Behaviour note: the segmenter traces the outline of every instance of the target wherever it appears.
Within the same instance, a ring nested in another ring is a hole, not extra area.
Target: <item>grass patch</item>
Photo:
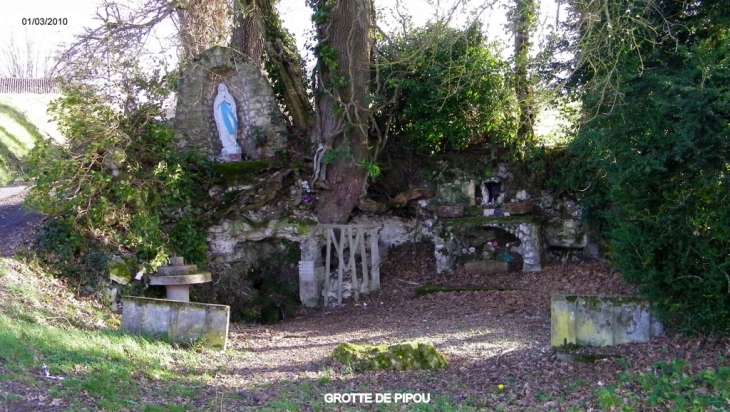
[[[600,389],[596,394],[601,408],[608,410],[633,411],[651,410],[674,411],[688,411],[727,410],[730,399],[730,366],[724,366],[693,373],[689,362],[682,360],[676,360],[669,362],[658,362],[652,370],[638,374],[626,373],[622,374],[617,385]]]
[[[177,363],[195,365],[194,357],[190,352],[174,349],[169,345],[137,336],[130,336],[114,330],[80,330],[43,325],[9,317],[0,313],[0,345],[3,349],[2,361],[13,380],[40,375],[42,364],[48,365],[50,375],[64,377],[61,388],[56,388],[58,397],[74,398],[83,393],[96,400],[102,408],[112,410],[128,408],[135,398],[140,398],[146,381],[168,381],[179,380],[180,376],[169,365]],[[182,394],[186,391],[178,389]]]
[[[73,405],[73,410],[108,410],[173,411],[194,410],[188,405],[180,404],[180,399],[196,399],[207,386],[201,381],[206,375],[202,370],[204,360],[212,353],[198,348],[186,350],[149,337],[127,335],[109,326],[118,324],[118,319],[109,319],[111,315],[90,301],[79,301],[56,279],[35,271],[32,266],[12,259],[0,259],[0,371],[0,405],[22,400],[12,392],[15,384],[25,388],[43,388],[51,397],[69,400]],[[43,365],[47,365],[49,374],[64,380],[47,380],[43,378]]]
[[[0,184],[4,185],[24,175],[24,166],[22,159],[35,144],[42,137],[38,129],[23,113],[8,105],[0,103]]]

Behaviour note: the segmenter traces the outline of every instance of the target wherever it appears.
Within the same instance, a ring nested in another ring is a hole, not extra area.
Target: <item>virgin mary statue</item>
[[[236,107],[234,99],[230,94],[225,84],[221,83],[218,86],[218,93],[213,103],[214,116],[219,136],[223,147],[221,153],[222,157],[230,159],[233,158],[239,158],[242,151],[236,140],[238,125]]]

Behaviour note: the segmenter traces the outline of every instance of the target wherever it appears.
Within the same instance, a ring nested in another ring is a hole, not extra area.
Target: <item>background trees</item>
[[[379,73],[384,85],[382,99],[393,101],[376,114],[379,128],[388,132],[398,145],[405,145],[426,154],[432,154],[446,149],[457,150],[479,142],[513,141],[517,119],[513,114],[513,98],[507,83],[508,68],[505,62],[498,58],[494,47],[487,44],[480,24],[475,23],[463,30],[437,24],[418,29],[393,39],[392,43],[383,47]]]
[[[30,33],[26,31],[23,35],[18,35],[14,31],[10,35],[0,47],[0,52],[4,56],[0,62],[0,77],[15,78],[51,78],[56,74],[55,67],[55,60],[52,50],[47,48],[36,38]]]

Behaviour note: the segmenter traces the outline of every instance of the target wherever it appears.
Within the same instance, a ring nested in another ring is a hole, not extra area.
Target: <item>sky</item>
[[[5,3],[0,22],[0,51],[11,35],[22,43],[26,37],[35,40],[36,46],[49,51],[65,42],[73,41],[73,35],[82,32],[84,27],[95,26],[94,18],[99,0],[19,0]],[[383,17],[380,23],[389,26],[387,17],[393,15],[390,9],[396,4],[402,5],[401,12],[412,15],[415,25],[421,25],[434,15],[435,9],[434,3],[440,4],[443,12],[453,0],[376,0],[376,6]],[[305,0],[280,0],[279,6],[284,26],[295,35],[300,51],[303,51],[308,37],[307,32],[311,30],[310,16],[312,12],[305,6]],[[512,39],[504,27],[506,21],[504,7],[495,6],[482,11],[481,18],[489,40],[497,40],[503,44],[503,57],[510,57]],[[453,24],[459,25],[474,14],[474,7],[487,2],[483,0],[472,0],[472,5],[460,10],[453,19]],[[541,23],[545,26],[555,21],[554,0],[543,0]],[[29,25],[25,19],[37,18],[53,18],[62,19],[67,24],[47,25]]]
[[[17,36],[26,34],[42,40],[46,46],[57,44],[62,41],[70,41],[74,33],[81,31],[83,27],[93,23],[92,19],[96,11],[96,0],[61,1],[43,0],[17,0],[4,4],[2,16],[0,18],[0,35],[4,41],[12,32]],[[44,26],[39,25],[23,24],[23,19],[33,19],[35,18],[49,18],[66,19],[67,25],[60,24]]]
[[[36,53],[49,55],[62,44],[72,42],[75,34],[83,33],[84,27],[95,27],[99,24],[93,20],[101,0],[16,0],[5,4],[0,19],[0,54],[11,36],[15,36],[17,42],[27,37],[33,39],[37,48]],[[284,27],[294,34],[300,52],[304,53],[306,44],[311,32],[310,11],[305,4],[305,0],[280,0],[279,7]],[[513,40],[505,26],[505,6],[482,9],[480,16],[488,41],[499,41],[502,45],[501,56],[508,59],[512,54]],[[390,6],[400,4],[404,6],[401,12],[412,15],[414,24],[420,26],[433,17],[435,9],[434,4],[442,4],[442,11],[447,9],[447,5],[456,0],[376,0],[376,8],[383,4]],[[555,22],[557,9],[554,3],[562,0],[540,0],[541,5],[539,27],[537,31],[537,37],[546,33]],[[460,10],[452,21],[452,25],[463,25],[466,20],[474,15],[474,5],[483,4],[489,1],[510,2],[513,0],[460,0],[471,1],[473,7]],[[63,25],[29,25],[27,19],[48,18],[65,19]],[[555,126],[539,120],[538,134],[549,134]],[[388,27],[388,17],[393,12],[381,7],[378,14],[383,18],[378,23]],[[175,67],[174,47],[164,50],[169,67]],[[151,49],[160,50],[160,46],[154,38],[147,41]],[[549,115],[540,115],[540,119],[552,119],[557,117],[554,113]],[[162,33],[165,37],[174,32],[170,23],[167,33]],[[141,0],[116,0],[121,3],[136,2]],[[313,62],[309,60],[307,67],[313,66]],[[535,38],[535,43],[539,43],[539,39]]]

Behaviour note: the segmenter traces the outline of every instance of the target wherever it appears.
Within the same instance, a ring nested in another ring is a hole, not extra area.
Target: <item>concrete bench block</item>
[[[661,335],[663,331],[661,323],[656,320],[650,311],[650,303],[641,297],[631,296],[568,295],[553,295],[551,299],[551,343],[553,347],[559,347],[565,344],[583,346],[608,346],[633,342],[647,342],[653,337]]]
[[[166,335],[171,341],[200,341],[204,346],[222,350],[226,349],[230,314],[230,306],[137,297],[122,297],[123,307],[121,328],[125,333],[139,334]]]

